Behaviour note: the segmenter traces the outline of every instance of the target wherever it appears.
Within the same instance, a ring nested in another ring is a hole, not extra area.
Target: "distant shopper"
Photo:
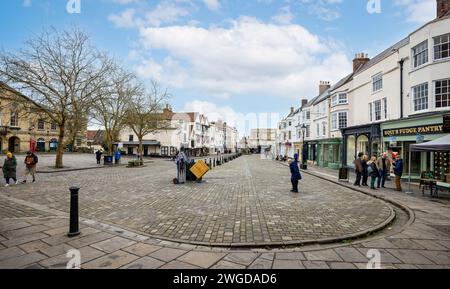
[[[181,147],[181,150],[179,154],[178,154],[176,158],[177,172],[177,176],[176,183],[180,184],[184,184],[186,183],[187,173],[187,168],[189,161],[189,159],[185,153],[185,149]]]
[[[6,183],[5,187],[8,187],[10,184],[10,179],[13,179],[14,183],[17,185],[18,183],[16,174],[17,170],[17,161],[15,157],[11,152],[7,152],[7,157],[4,162],[3,167],[3,172]]]
[[[38,162],[38,157],[33,153],[29,151],[26,156],[24,162],[26,167],[25,170],[25,174],[23,183],[26,183],[28,175],[31,175],[32,177],[32,182],[35,183],[36,181],[36,169]]]
[[[290,165],[291,177],[291,181],[293,189],[290,191],[294,193],[299,193],[298,186],[299,182],[302,178],[300,172],[299,166],[298,165],[298,161],[299,155],[297,154],[294,155],[294,160],[290,162],[289,167]]]
[[[400,155],[401,154],[398,154],[394,163],[394,171],[395,177],[396,191],[402,192],[401,180],[403,173],[404,166],[403,161],[403,160]]]
[[[96,153],[97,166],[98,165],[102,164],[101,163],[101,159],[103,154],[101,150],[98,150]]]
[[[356,186],[361,186],[361,180],[363,168],[362,163],[362,159],[364,155],[363,153],[359,153],[357,158],[354,163],[355,164],[356,180],[354,184]]]
[[[379,179],[379,170],[377,166],[377,160],[376,156],[373,156],[371,160],[368,163],[368,173],[371,178],[371,183],[370,188],[373,190],[377,190],[375,187],[375,183],[377,179],[378,177]]]
[[[379,171],[379,175],[377,188],[381,188],[379,187],[385,188],[385,184],[387,177],[390,172],[391,168],[391,162],[389,158],[387,153],[384,153],[380,159],[379,159],[377,164]]]
[[[121,160],[121,152],[122,151],[118,150],[116,151],[114,157],[115,155],[115,164],[119,165]]]
[[[362,161],[362,186],[368,187],[368,183],[367,185],[369,175],[368,172],[368,156],[366,155],[364,155]]]

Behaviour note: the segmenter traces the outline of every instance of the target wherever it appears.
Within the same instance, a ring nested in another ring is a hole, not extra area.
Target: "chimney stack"
[[[308,101],[308,99],[302,99],[301,104],[301,108],[305,107],[307,105]]]
[[[294,113],[295,109],[294,107],[291,107],[291,114]]]
[[[440,18],[444,16],[449,12],[450,8],[450,0],[437,0],[437,18]]]
[[[328,81],[320,81],[319,90],[319,95],[321,95],[331,87],[330,82]]]
[[[357,70],[371,60],[370,59],[368,56],[368,54],[362,53],[357,53],[353,61],[353,72],[356,72]]]

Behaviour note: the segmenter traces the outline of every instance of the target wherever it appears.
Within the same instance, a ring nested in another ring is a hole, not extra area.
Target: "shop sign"
[[[388,129],[383,131],[384,137],[401,136],[421,135],[434,134],[440,134],[444,132],[444,125],[442,124],[438,124],[434,125],[427,125],[411,127],[394,129]]]

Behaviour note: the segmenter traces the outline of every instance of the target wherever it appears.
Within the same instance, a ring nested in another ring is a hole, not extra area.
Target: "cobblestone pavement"
[[[132,229],[159,238],[203,245],[236,246],[251,245],[255,246],[288,244],[327,239],[345,238],[357,234],[364,234],[391,221],[394,216],[391,206],[384,202],[348,189],[336,186],[316,177],[306,176],[302,184],[302,194],[290,194],[290,178],[289,171],[275,162],[262,160],[255,156],[240,158],[215,169],[209,173],[202,184],[194,183],[183,186],[176,186],[170,183],[174,172],[174,166],[170,161],[158,160],[144,168],[136,169],[126,169],[122,167],[102,170],[61,173],[43,176],[38,185],[31,184],[2,189],[2,193],[37,204],[45,205],[53,209],[67,212],[69,199],[68,188],[73,185],[81,186],[80,203],[80,215],[85,218],[103,221]]]
[[[389,269],[450,268],[450,208],[448,204],[410,196],[386,190],[371,192],[364,189],[360,192],[369,193],[402,206],[409,214],[395,208],[397,215],[396,222],[380,233],[363,239],[333,244],[320,244],[297,247],[270,249],[248,249],[238,248],[230,249],[191,245],[160,240],[128,230],[120,226],[111,225],[95,220],[83,219],[81,223],[82,234],[74,238],[67,238],[68,221],[66,213],[37,205],[34,200],[21,200],[15,197],[20,193],[7,193],[2,189],[0,193],[0,204],[20,208],[25,207],[36,212],[34,216],[25,215],[1,216],[0,223],[0,268],[65,268],[69,259],[66,255],[69,249],[78,249],[81,254],[82,268],[185,269],[201,268],[248,269],[277,269],[286,268],[293,269],[366,268],[369,258],[366,254],[376,248],[381,254],[381,268]],[[309,172],[324,177],[327,172],[312,168]],[[331,183],[335,188],[343,185]],[[308,179],[305,175],[304,186]]]

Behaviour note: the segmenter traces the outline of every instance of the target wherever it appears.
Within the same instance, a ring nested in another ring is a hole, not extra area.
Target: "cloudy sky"
[[[223,0],[81,0],[81,14],[68,14],[66,7],[67,2],[78,0],[9,0],[0,2],[2,14],[0,21],[1,32],[0,41],[1,49],[12,51],[19,49],[27,38],[49,26],[62,28],[75,24],[90,34],[95,44],[118,58],[145,81],[156,79],[173,93],[173,108],[181,112],[194,110],[206,113],[212,118],[220,118],[232,123],[249,116],[261,116],[265,120],[268,114],[285,115],[291,106],[299,107],[302,98],[314,98],[318,92],[319,81],[324,80],[334,83],[351,71],[351,60],[356,52],[365,52],[374,56],[435,16],[435,0]],[[381,13],[368,13],[367,2],[380,2]],[[277,120],[273,120],[269,125],[273,126]]]

